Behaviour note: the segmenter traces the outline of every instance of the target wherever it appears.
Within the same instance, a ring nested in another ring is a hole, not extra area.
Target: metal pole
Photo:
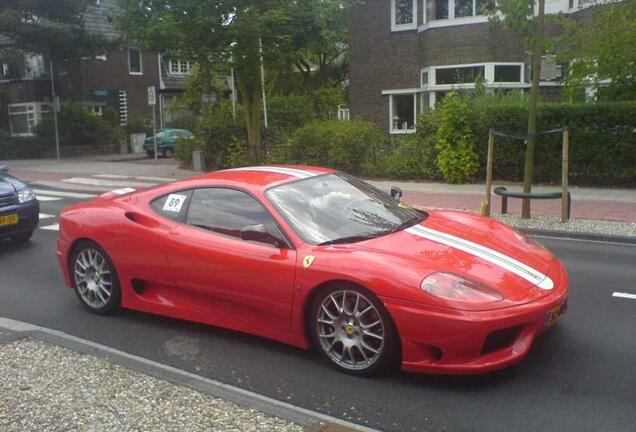
[[[235,82],[234,69],[232,66],[231,71],[231,81],[232,101],[232,111],[233,119],[236,120],[236,91]]]
[[[268,129],[268,122],[267,105],[265,88],[264,65],[262,51],[262,40],[263,39],[259,38],[259,42],[260,64],[261,79],[262,93],[263,110],[264,118],[264,127]]]
[[[568,192],[569,158],[569,128],[565,127],[563,131],[563,144],[562,167],[562,195],[561,222],[564,223],[568,221],[569,215],[568,209],[569,201]]]
[[[493,164],[494,144],[494,131],[491,127],[489,130],[488,144],[487,157],[487,161],[486,192],[484,201],[482,206],[481,213],[482,216],[490,216],[491,199],[492,177]]]
[[[157,135],[156,126],[156,105],[152,105],[153,117],[153,131],[154,151],[154,160],[157,161],[158,159]]]
[[[56,149],[56,159],[60,160],[59,132],[58,125],[58,117],[57,112],[59,107],[59,103],[57,99],[56,99],[54,79],[53,64],[54,62],[50,61],[50,76],[51,84],[52,104],[54,120],[55,141]]]

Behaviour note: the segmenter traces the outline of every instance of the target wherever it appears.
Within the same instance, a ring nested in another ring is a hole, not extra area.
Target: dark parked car
[[[8,238],[19,242],[24,241],[28,241],[37,227],[39,222],[39,203],[33,191],[29,188],[20,180],[8,174],[8,169],[4,166],[0,166],[0,240]]]
[[[192,132],[184,129],[165,129],[158,132],[156,136],[157,142],[157,150],[159,155],[170,158],[174,155],[176,147],[177,140],[181,138],[192,138],[193,136]],[[149,137],[145,139],[143,147],[149,156],[154,156],[154,137]]]

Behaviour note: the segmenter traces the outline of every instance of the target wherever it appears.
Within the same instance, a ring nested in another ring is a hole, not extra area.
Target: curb
[[[628,236],[606,235],[602,234],[579,232],[545,230],[526,228],[514,228],[526,234],[537,237],[545,237],[567,239],[574,240],[591,241],[622,244],[627,245],[636,245],[636,237]]]
[[[0,317],[0,343],[13,341],[26,337],[30,337],[82,353],[89,354],[124,367],[182,386],[249,408],[296,423],[310,430],[324,432],[351,432],[355,431],[366,432],[378,432],[377,430],[363,426],[277,400],[257,393],[200,376],[189,372],[87,340],[67,334],[63,332],[38,326],[23,322]]]

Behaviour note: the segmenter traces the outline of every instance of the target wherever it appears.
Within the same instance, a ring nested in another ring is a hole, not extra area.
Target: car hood
[[[518,304],[536,299],[548,294],[554,288],[554,284],[548,273],[555,259],[549,251],[537,243],[516,232],[512,228],[493,220],[462,212],[450,211],[431,211],[427,219],[420,224],[396,233],[356,244],[358,248],[363,248],[370,252],[388,254],[401,257],[414,265],[417,272],[423,278],[434,272],[449,272],[473,279],[496,289],[503,294],[507,301]]]
[[[0,177],[0,195],[4,195],[6,194],[13,193],[17,190],[14,186],[15,180],[12,178],[4,177]]]

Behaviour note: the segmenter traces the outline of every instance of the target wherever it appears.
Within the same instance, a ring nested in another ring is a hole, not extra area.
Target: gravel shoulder
[[[21,432],[40,431],[274,431],[303,431],[301,426],[254,410],[143,374],[92,356],[29,338],[0,344],[0,430]]]
[[[523,219],[518,215],[508,215],[494,214],[493,218],[517,228],[570,233],[593,234],[607,236],[636,237],[636,223],[585,219],[570,219],[568,222],[562,223],[559,217],[551,216],[540,216],[529,219]]]

